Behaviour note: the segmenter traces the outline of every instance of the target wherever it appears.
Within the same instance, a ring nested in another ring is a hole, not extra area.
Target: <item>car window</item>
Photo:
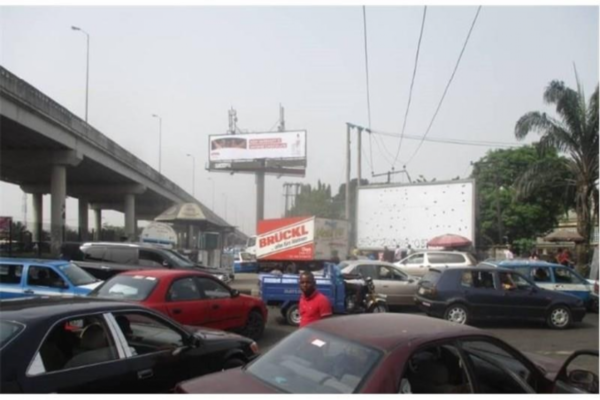
[[[517,273],[509,272],[499,272],[498,274],[500,283],[503,290],[523,290],[530,289],[531,285],[524,277]]]
[[[157,317],[149,314],[138,312],[127,312],[123,313],[112,313],[127,343],[132,355],[141,355],[165,351],[171,351],[184,345],[185,339],[183,334]]]
[[[27,284],[31,286],[37,286],[44,287],[57,288],[62,289],[68,287],[68,285],[63,278],[51,268],[42,266],[36,266],[30,265],[28,271]]]
[[[394,268],[387,266],[379,266],[379,275],[377,279],[382,280],[393,280],[400,281],[405,280],[405,275]]]
[[[465,271],[463,274],[463,278],[468,280],[470,278],[465,278],[465,274],[471,274],[472,287],[480,289],[489,289],[493,290],[496,288],[494,281],[493,273],[489,271]],[[466,283],[463,281],[461,281],[461,285],[464,285]]]
[[[142,301],[148,298],[160,280],[154,277],[147,277],[139,275],[134,276],[119,274],[105,282],[88,294],[88,297],[110,298],[137,301]]]
[[[443,253],[429,253],[427,254],[428,262],[431,264],[446,264],[450,262],[451,258],[448,256],[451,256]]]
[[[136,264],[137,249],[133,248],[108,247],[106,252],[104,256],[107,261],[118,264]]]
[[[459,264],[457,263],[463,264],[467,262],[464,256],[460,254],[444,254],[445,262],[444,260],[445,263],[454,264]]]
[[[361,265],[354,271],[356,271],[365,278],[369,277],[373,279],[377,279],[378,276],[377,267],[373,265]]]
[[[422,253],[418,253],[420,254],[415,254],[407,258],[402,264],[423,264],[424,262],[424,254]]]
[[[441,271],[433,270],[429,270],[423,277],[420,282],[429,282],[434,285],[438,282],[442,274],[442,272]]]
[[[410,358],[401,380],[399,392],[405,394],[411,393],[416,394],[439,394],[462,393],[473,393],[473,387],[463,361],[459,352],[455,346],[444,344],[417,350]]]
[[[277,346],[266,353],[249,366],[246,371],[250,374],[284,392],[291,393],[354,393],[383,355],[380,351],[355,342],[351,342],[332,334],[328,334],[309,328],[303,328],[285,339]]]
[[[200,291],[202,298],[209,299],[220,299],[227,298],[231,297],[231,292],[224,286],[215,280],[207,278],[197,278],[198,287]]]
[[[20,284],[22,276],[23,269],[23,265],[19,264],[0,264],[0,284]]]
[[[536,387],[535,379],[536,375],[528,367],[512,354],[495,344],[487,341],[477,340],[470,340],[461,342],[462,348],[468,356],[473,366],[473,372],[480,391],[484,393],[527,393],[528,385],[531,390]]]
[[[161,268],[163,268],[163,258],[158,254],[154,252],[143,249],[139,249],[139,265],[142,266]]]
[[[0,321],[0,348],[1,348],[20,333],[24,329],[24,325],[9,321]]]
[[[69,263],[56,267],[64,274],[65,274],[74,286],[82,286],[90,284],[98,281],[97,279],[87,272],[73,263]]]
[[[581,284],[582,282],[572,271],[566,268],[554,268],[555,283],[576,284]]]
[[[530,276],[532,280],[537,283],[543,283],[550,282],[552,281],[550,272],[550,268],[546,267],[535,267],[537,268],[532,268],[529,275],[524,274],[526,275],[524,276]]]
[[[105,251],[105,247],[103,246],[92,246],[88,247],[85,247],[81,249],[84,254],[84,261],[98,262],[102,262],[105,261],[104,256]]]
[[[167,295],[167,300],[173,302],[182,301],[199,300],[201,297],[200,292],[197,286],[195,278],[182,278],[184,279],[179,279],[172,283],[172,284]]]
[[[28,376],[98,364],[120,358],[113,338],[103,316],[97,315],[84,317],[79,317],[60,322],[51,328],[28,370]]]

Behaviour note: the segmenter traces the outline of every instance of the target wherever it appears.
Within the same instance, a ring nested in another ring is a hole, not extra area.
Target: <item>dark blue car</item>
[[[12,299],[21,297],[42,296],[85,296],[102,282],[71,262],[62,260],[40,260],[34,259],[0,258],[0,300]]]
[[[492,267],[474,267],[439,269],[432,268],[419,283],[415,303],[427,314],[465,325],[474,320],[488,320],[501,319],[545,321],[550,328],[565,329],[571,326],[573,322],[580,322],[585,315],[586,310],[584,302],[578,297],[564,293],[542,289],[533,282],[514,270]]]

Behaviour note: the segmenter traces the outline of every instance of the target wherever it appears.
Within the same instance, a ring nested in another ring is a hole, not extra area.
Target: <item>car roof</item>
[[[86,242],[81,245],[81,247],[103,246],[118,247],[141,248],[145,248],[157,250],[169,250],[162,247],[153,244],[147,243],[142,243],[120,242]]]
[[[70,261],[64,260],[50,260],[46,259],[24,258],[14,258],[2,257],[0,260],[1,263],[16,263],[37,264],[51,266],[60,266],[71,263]]]
[[[432,267],[428,270],[432,271],[436,271],[442,273],[446,271],[498,271],[515,272],[510,269],[500,267],[496,267],[489,265],[484,265],[480,264],[476,266],[462,266],[458,267],[436,266]]]
[[[167,278],[171,277],[175,278],[185,276],[207,276],[212,277],[212,275],[204,272],[191,270],[181,269],[168,269],[164,268],[162,269],[157,269],[137,270],[127,271],[119,274],[116,276],[140,276],[160,278]]]
[[[358,260],[350,260],[342,261],[341,264],[345,264],[344,268],[349,266],[362,265],[362,264],[390,266],[397,267],[392,263],[381,261],[365,259],[360,259]]]
[[[20,322],[26,324],[30,321],[36,321],[42,319],[59,319],[75,315],[79,313],[89,313],[111,311],[123,309],[145,309],[143,307],[130,303],[116,301],[112,300],[84,297],[65,297],[51,296],[49,297],[33,297],[2,301],[2,312],[0,315],[0,320],[8,320]]]
[[[519,259],[514,259],[512,260],[495,260],[483,261],[480,265],[486,264],[497,267],[508,268],[524,267],[528,266],[533,267],[564,267],[563,265],[555,263],[551,263],[546,261],[537,260]]]
[[[440,319],[416,315],[388,313],[375,313],[329,318],[318,321],[310,325],[309,327],[366,345],[389,351],[406,344],[415,345],[439,339],[464,335],[475,335],[488,334],[483,331],[469,326],[457,324]]]

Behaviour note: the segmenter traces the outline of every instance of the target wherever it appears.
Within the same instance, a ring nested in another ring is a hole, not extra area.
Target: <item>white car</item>
[[[471,254],[464,252],[448,251],[425,250],[416,252],[397,262],[395,265],[401,268],[406,273],[413,276],[423,276],[428,272],[431,267],[458,267],[473,266],[477,264],[477,262]]]

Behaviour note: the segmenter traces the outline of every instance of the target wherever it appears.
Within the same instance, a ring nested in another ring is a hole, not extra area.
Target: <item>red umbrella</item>
[[[470,240],[462,236],[454,234],[446,234],[444,235],[438,236],[430,240],[426,245],[433,247],[463,247],[471,245],[472,243]]]

